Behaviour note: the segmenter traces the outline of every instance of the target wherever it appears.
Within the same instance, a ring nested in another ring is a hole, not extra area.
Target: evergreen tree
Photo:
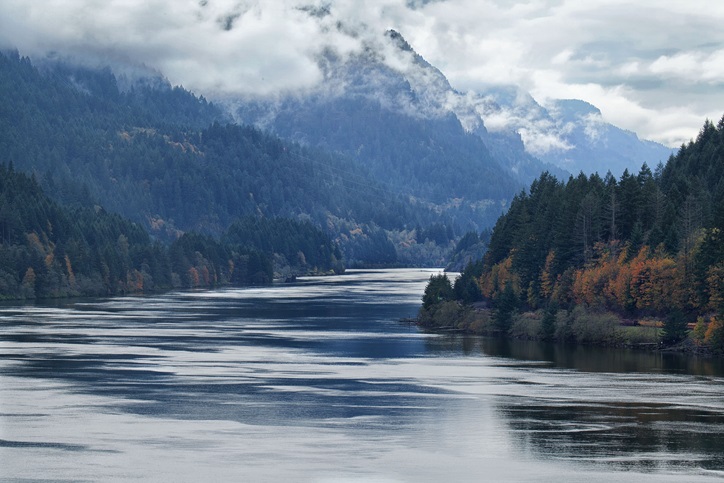
[[[677,344],[686,338],[688,330],[688,326],[683,313],[680,309],[674,309],[665,320],[663,328],[662,342],[667,346]]]
[[[520,307],[520,300],[511,283],[508,283],[500,294],[494,301],[495,312],[494,315],[494,320],[498,331],[503,334],[507,334],[512,326],[513,316],[514,312]]]
[[[555,302],[551,302],[548,306],[541,321],[541,331],[543,340],[553,340],[555,336],[556,326],[556,318],[558,310],[558,306]]]
[[[448,277],[444,274],[439,274],[437,275],[432,275],[425,289],[422,300],[424,309],[429,309],[434,305],[444,301],[452,300],[454,294],[452,286]]]

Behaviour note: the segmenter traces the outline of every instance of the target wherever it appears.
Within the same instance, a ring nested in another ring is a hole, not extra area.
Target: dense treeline
[[[0,296],[14,298],[32,298],[36,296],[62,296],[85,293],[115,293],[136,282],[130,279],[136,269],[140,274],[142,252],[150,253],[160,249],[157,245],[153,245],[144,231],[135,225],[100,210],[64,210],[44,196],[36,181],[14,171],[12,167],[0,166]]]
[[[108,69],[89,69],[51,61],[37,66],[14,53],[0,56],[0,162],[13,162],[17,170],[35,174],[47,194],[61,203],[97,203],[138,223],[158,238],[168,241],[189,230],[219,237],[233,221],[241,217],[294,218],[306,217],[336,238],[346,258],[349,250],[355,260],[381,253],[388,259],[389,233],[440,222],[441,217],[425,204],[401,195],[372,180],[366,169],[345,159],[314,149],[307,149],[252,128],[230,124],[222,111],[216,106],[158,78],[119,79]],[[374,258],[362,262],[380,263]]]
[[[275,262],[278,267],[287,268],[291,275],[295,275],[311,273],[323,273],[331,270],[339,273],[344,270],[339,249],[326,235],[308,221],[304,222],[282,218],[271,219],[252,217],[245,217],[232,224],[221,239],[225,244],[251,250],[255,250],[275,255]]]
[[[294,275],[342,270],[339,252],[328,236],[312,225],[290,220],[261,220],[248,218],[235,223],[220,240],[192,232],[184,234],[168,246],[153,240],[142,227],[99,207],[63,207],[46,196],[35,179],[15,171],[12,166],[0,165],[0,298],[37,298],[140,293],[172,288],[199,288],[231,284],[240,285],[271,283],[277,269]]]
[[[508,212],[496,224],[482,265],[470,266],[480,274],[464,273],[464,280],[476,279],[480,291],[477,300],[493,304],[500,331],[509,331],[511,311],[540,310],[554,319],[558,310],[615,315],[620,319],[635,321],[650,318],[664,321],[664,343],[677,343],[687,336],[687,323],[697,324],[691,336],[695,341],[720,350],[724,348],[724,136],[724,118],[716,125],[707,121],[696,140],[684,145],[664,166],[660,165],[653,173],[645,164],[637,175],[625,171],[621,178],[578,175],[564,183],[545,173],[532,184],[528,193],[522,193],[515,198]]]
[[[460,238],[450,256],[448,265],[446,267],[446,271],[453,272],[462,272],[467,266],[467,265],[483,258],[487,250],[491,235],[491,229],[485,229],[479,234],[473,231],[467,233]]]

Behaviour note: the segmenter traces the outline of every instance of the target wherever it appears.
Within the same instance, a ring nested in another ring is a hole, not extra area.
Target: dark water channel
[[[430,271],[418,270],[354,271],[344,276],[301,280],[293,285],[30,305],[0,305],[0,481],[366,481],[387,482],[448,481],[713,481],[724,479],[724,367],[715,361],[633,351],[568,347],[450,335],[425,334],[398,320],[415,314]]]

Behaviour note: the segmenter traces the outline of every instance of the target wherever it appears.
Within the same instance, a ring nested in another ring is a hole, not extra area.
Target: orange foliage
[[[719,353],[724,352],[724,321],[718,318],[712,317],[706,331],[704,339],[711,349]]]
[[[724,324],[722,321],[715,318],[711,318],[709,322],[704,336],[704,341],[709,344],[714,338],[719,330],[722,330],[722,327]]]
[[[28,242],[29,245],[39,251],[43,253],[45,252],[43,245],[40,240],[38,235],[34,232],[33,232],[26,235]]]
[[[638,309],[647,309],[660,312],[664,311],[671,306],[680,297],[677,293],[677,270],[676,263],[670,258],[653,258],[642,261],[634,267],[634,271],[632,275],[632,295]]]
[[[142,273],[135,269],[127,272],[126,283],[127,281],[127,290],[135,292],[143,292],[144,284],[144,278]]]
[[[22,283],[23,285],[30,286],[34,286],[36,279],[36,275],[34,269],[30,266],[26,271],[23,278]]]
[[[507,284],[511,284],[515,292],[520,294],[520,277],[512,270],[514,251],[511,251],[511,254],[505,259],[492,267],[490,271],[483,274],[479,282],[482,294],[488,298],[493,298],[504,290]]]
[[[593,307],[623,310],[636,309],[660,312],[667,310],[676,301],[681,299],[682,288],[676,262],[659,251],[651,255],[649,247],[644,246],[632,260],[626,262],[627,250],[623,250],[616,258],[612,252],[605,253],[594,263],[575,272],[572,293],[573,300]]]
[[[75,276],[72,267],[71,262],[68,255],[66,253],[65,257],[65,261],[66,269],[68,274],[68,278],[70,285],[74,288],[76,284]]]
[[[188,270],[190,281],[191,279],[191,284],[193,288],[199,287],[200,283],[200,279],[198,271],[193,267],[192,267]]]

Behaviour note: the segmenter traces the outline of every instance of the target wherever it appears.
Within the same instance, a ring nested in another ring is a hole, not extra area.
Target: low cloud
[[[510,92],[506,92],[502,95],[485,97],[478,102],[476,108],[479,115],[484,118],[486,127],[493,132],[515,131],[519,133],[527,151],[534,156],[540,156],[556,152],[561,153],[574,148],[566,140],[566,136],[572,129],[572,124],[564,122],[558,122],[550,116],[536,104],[535,100],[519,91],[515,91],[512,103]]]
[[[87,2],[83,1],[51,2],[27,2],[9,0],[0,7],[0,27],[3,45],[17,47],[27,54],[38,55],[53,52],[85,59],[102,59],[108,62],[137,62],[160,70],[170,81],[206,94],[230,95],[237,94],[269,94],[312,87],[323,78],[315,58],[324,50],[332,48],[343,55],[360,49],[360,42],[329,19],[302,8],[295,2],[248,2],[205,0],[200,2],[134,1]]]
[[[724,4],[707,0],[643,0],[633,3],[622,0],[539,0],[519,3],[500,0],[372,0],[358,3],[351,0],[211,0],[189,1],[153,0],[113,0],[102,2],[87,0],[4,0],[0,5],[0,46],[18,48],[22,54],[42,56],[50,52],[106,62],[135,62],[162,72],[170,81],[208,96],[266,96],[316,88],[325,80],[319,60],[330,52],[342,57],[360,54],[371,46],[382,47],[383,33],[392,27],[401,32],[417,52],[443,72],[457,90],[484,93],[493,86],[515,85],[529,92],[542,104],[557,98],[580,98],[599,106],[604,120],[673,146],[695,137],[705,117],[718,121],[724,109]],[[387,52],[384,61],[404,70],[405,59]],[[542,140],[539,146],[554,145],[554,140]],[[527,128],[521,134],[528,137],[533,130]]]

